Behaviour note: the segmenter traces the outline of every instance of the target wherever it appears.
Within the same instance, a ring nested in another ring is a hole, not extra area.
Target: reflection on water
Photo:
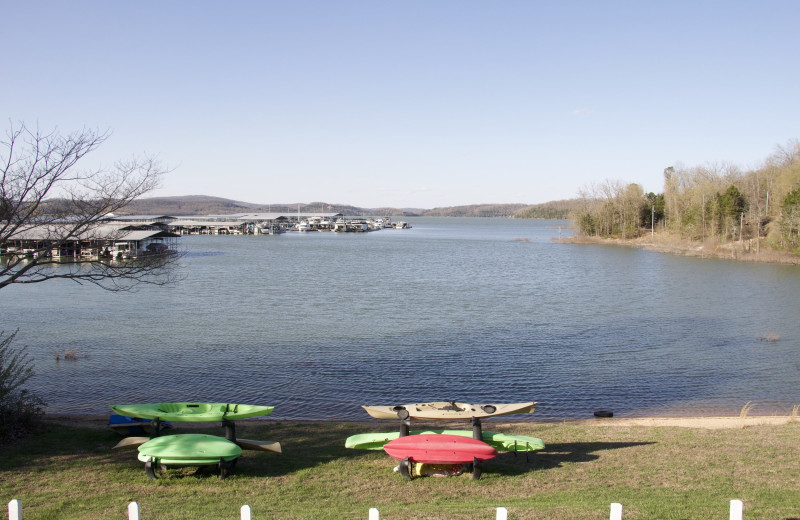
[[[612,409],[617,415],[737,413],[748,400],[756,403],[751,413],[788,413],[800,398],[795,382],[800,365],[800,328],[794,307],[800,284],[800,268],[683,258],[631,249],[553,243],[566,222],[487,219],[412,219],[413,228],[360,234],[292,233],[276,236],[191,236],[180,239],[189,252],[183,260],[184,279],[173,288],[143,287],[135,293],[108,294],[96,288],[63,282],[8,288],[0,292],[0,330],[20,329],[17,341],[35,357],[37,374],[31,387],[45,397],[50,411],[105,414],[112,403],[193,400],[276,405],[273,418],[367,418],[360,404],[392,404],[433,400],[492,402],[540,401],[537,418],[589,417],[594,409]],[[80,360],[55,362],[55,350],[77,349]],[[764,341],[767,334],[779,335],[778,341]]]

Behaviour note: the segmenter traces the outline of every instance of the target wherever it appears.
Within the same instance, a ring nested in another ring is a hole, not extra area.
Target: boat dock
[[[109,215],[104,222],[83,235],[60,241],[52,241],[52,231],[43,227],[35,227],[16,234],[0,245],[0,254],[4,257],[24,257],[37,258],[42,255],[53,258],[98,258],[127,259],[177,250],[177,239],[182,235],[277,235],[289,232],[305,233],[310,232],[365,233],[389,228],[406,229],[412,227],[403,221],[394,222],[388,217],[372,218],[356,217],[348,218],[338,213],[326,213],[289,215],[284,213],[248,213],[244,214],[196,216],[142,215],[120,216]]]
[[[117,217],[121,220],[156,226],[167,231],[180,235],[274,235],[289,232],[354,232],[358,233],[375,231],[385,229],[407,229],[412,227],[405,221],[394,222],[388,217],[346,217],[339,213],[320,213],[291,215],[286,213],[245,213],[243,214],[175,217],[166,215],[158,216],[135,216]]]

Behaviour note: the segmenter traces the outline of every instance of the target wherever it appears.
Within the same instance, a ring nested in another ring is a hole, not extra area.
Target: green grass
[[[727,518],[730,499],[743,499],[746,519],[800,519],[800,459],[796,442],[800,437],[800,423],[718,430],[659,427],[603,427],[582,423],[485,423],[485,429],[541,437],[548,448],[528,457],[505,453],[486,463],[482,479],[473,482],[469,475],[446,478],[421,478],[408,482],[392,470],[396,462],[381,451],[345,450],[345,438],[356,433],[394,430],[393,422],[348,423],[263,420],[239,424],[237,435],[246,438],[281,441],[284,454],[245,451],[233,474],[221,482],[212,474],[195,475],[194,468],[171,469],[156,482],[148,479],[134,451],[110,451],[120,437],[102,427],[52,424],[24,441],[0,449],[0,491],[3,500],[21,499],[25,520],[125,518],[128,502],[139,502],[143,520],[198,519],[238,519],[241,505],[250,504],[254,519],[367,519],[369,507],[378,507],[381,519],[494,519],[496,506],[507,507],[511,519],[605,519],[612,501],[623,503],[625,519],[694,519]],[[191,429],[220,435],[222,429],[212,426],[199,430]]]

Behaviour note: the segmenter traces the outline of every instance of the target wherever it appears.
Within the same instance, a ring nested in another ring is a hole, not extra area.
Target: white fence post
[[[140,520],[140,510],[138,502],[130,502],[128,505],[128,520]]]
[[[8,516],[9,520],[22,520],[22,513],[21,504],[18,499],[13,499],[8,504]]]
[[[8,502],[8,520],[22,520],[22,510],[21,503],[17,498]],[[730,501],[730,520],[743,520],[743,501],[735,499]],[[138,502],[130,502],[128,505],[128,520],[140,520],[140,510]],[[622,520],[622,504],[618,503],[612,503],[610,510],[610,520]],[[241,508],[241,520],[252,520],[252,514],[250,505],[243,505]],[[504,507],[498,507],[496,511],[496,520],[507,520],[507,509]],[[369,508],[369,520],[379,520],[379,510],[376,508]]]
[[[743,520],[743,501],[734,499],[730,503],[730,520]]]

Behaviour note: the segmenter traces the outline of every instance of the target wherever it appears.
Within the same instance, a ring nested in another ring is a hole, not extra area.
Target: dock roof
[[[199,226],[204,227],[237,227],[242,226],[243,222],[242,221],[224,220],[200,220],[181,219],[170,222],[168,225],[172,227],[182,226],[180,227],[195,227]]]
[[[161,230],[124,230],[118,225],[102,225],[70,238],[66,241],[91,240],[139,241],[151,238],[177,238],[179,235]],[[8,237],[8,241],[19,240],[50,241],[60,241],[64,234],[63,230],[54,226],[38,226],[19,231]]]

